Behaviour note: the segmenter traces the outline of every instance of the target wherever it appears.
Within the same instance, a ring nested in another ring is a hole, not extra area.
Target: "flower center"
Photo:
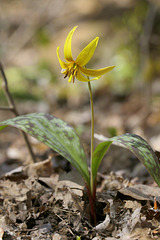
[[[78,67],[79,66],[75,63],[73,63],[66,71],[66,73],[64,77],[64,78],[69,77],[69,81],[70,83],[73,78],[73,83],[74,83],[76,75],[77,75]]]

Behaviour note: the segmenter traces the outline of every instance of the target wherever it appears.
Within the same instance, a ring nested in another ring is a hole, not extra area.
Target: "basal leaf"
[[[0,125],[0,130],[8,126],[12,126],[20,129],[39,140],[57,152],[65,158],[80,172],[84,179],[89,186],[90,179],[89,181],[89,173],[85,154],[80,142],[79,138],[76,133],[74,129],[62,120],[51,115],[42,113],[33,113],[27,115],[21,116],[1,122]]]
[[[122,146],[129,149],[132,153],[136,155],[137,158],[141,161],[148,171],[160,188],[160,164],[153,150],[149,144],[141,137],[137,135],[128,133],[123,135],[122,135],[111,138],[107,138],[103,140],[113,141],[114,145]]]
[[[93,154],[92,165],[92,171],[93,181],[96,181],[97,172],[100,164],[106,152],[110,146],[112,142],[113,141],[106,141],[108,142],[103,142],[98,145],[95,149]]]

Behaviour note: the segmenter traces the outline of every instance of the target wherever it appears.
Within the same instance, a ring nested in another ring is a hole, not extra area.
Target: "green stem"
[[[95,190],[94,189],[93,174],[92,167],[93,169],[92,162],[93,157],[94,145],[94,114],[93,101],[93,97],[92,93],[91,84],[92,83],[88,82],[89,93],[90,97],[91,114],[91,148],[90,159],[91,175],[91,194],[93,195]]]

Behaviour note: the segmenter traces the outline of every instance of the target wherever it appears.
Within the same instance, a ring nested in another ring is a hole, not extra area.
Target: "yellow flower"
[[[115,67],[111,66],[95,70],[96,69],[89,69],[85,68],[85,65],[89,62],[93,55],[98,43],[99,37],[97,37],[86,46],[80,53],[76,59],[75,61],[72,56],[71,45],[72,38],[73,34],[77,27],[76,25],[69,33],[65,41],[64,48],[64,54],[65,60],[68,62],[64,62],[60,59],[59,54],[59,47],[57,47],[57,54],[59,62],[62,68],[62,73],[65,75],[64,78],[69,77],[68,83],[69,81],[70,83],[73,79],[73,84],[76,77],[79,81],[82,81],[87,82],[92,80],[99,79],[100,76],[110,71]],[[95,77],[91,79],[89,79],[89,78],[90,77]],[[85,76],[89,77],[87,79]]]

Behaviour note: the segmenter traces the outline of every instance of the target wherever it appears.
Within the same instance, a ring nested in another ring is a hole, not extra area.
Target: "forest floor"
[[[15,129],[9,128],[2,131],[0,140],[1,164],[1,172],[0,185],[1,191],[0,200],[0,226],[2,239],[75,239],[79,236],[82,239],[134,239],[160,239],[159,219],[160,215],[159,205],[160,201],[159,189],[140,162],[127,150],[120,147],[111,146],[109,152],[105,157],[100,167],[98,175],[97,198],[97,203],[98,221],[96,227],[91,224],[87,203],[85,201],[83,181],[78,174],[67,161],[41,143],[32,138],[30,140],[37,158],[37,162],[33,163],[27,151],[28,151],[22,138]],[[138,101],[136,102],[137,96],[134,94],[121,100],[113,97],[107,97],[108,101],[112,101],[112,104],[108,104],[107,117],[103,107],[106,107],[106,94],[99,94],[99,89],[97,94],[95,91],[95,113],[97,108],[99,110],[95,125],[98,125],[99,116],[103,124],[97,131],[105,135],[110,133],[109,129],[110,125],[115,127],[118,132],[124,131],[135,132],[135,126],[131,124],[136,122],[136,126],[142,126],[136,131],[141,131],[140,135],[146,139],[150,139],[149,143],[154,147],[159,134],[151,136],[150,134],[157,131],[150,131],[159,127],[156,120],[157,115],[156,110],[151,112],[144,117],[141,113],[143,104]],[[67,109],[65,102],[55,114],[57,116],[63,115],[63,119],[80,125],[82,120],[85,128],[81,130],[81,139],[89,159],[90,138],[90,134],[89,104],[84,104],[80,109],[83,118],[77,117],[75,110]],[[155,198],[158,205],[158,208],[155,207]],[[115,114],[115,109],[119,109],[118,113]],[[95,139],[96,144],[99,141]]]
[[[88,161],[90,154],[90,110],[88,92],[85,85],[81,83],[69,84],[61,77],[60,68],[56,55],[56,47],[60,45],[63,50],[63,45],[68,32],[72,27],[79,25],[73,41],[73,48],[80,48],[100,34],[100,46],[95,54],[96,67],[104,67],[116,62],[116,67],[113,75],[109,75],[107,84],[104,79],[92,82],[93,89],[95,116],[95,133],[108,137],[123,134],[128,132],[137,134],[144,138],[152,147],[159,159],[160,155],[160,114],[159,61],[158,47],[159,43],[159,36],[155,32],[149,31],[151,41],[146,44],[149,49],[144,49],[138,43],[147,35],[139,33],[145,29],[139,25],[145,22],[148,27],[147,13],[148,1],[106,1],[88,0],[76,1],[72,0],[62,1],[57,0],[51,1],[2,1],[0,18],[1,22],[0,34],[1,60],[5,65],[10,88],[15,100],[18,111],[22,114],[37,112],[49,113],[64,120],[75,128],[81,139]],[[135,156],[127,150],[113,145],[102,161],[98,172],[97,183],[97,224],[93,225],[89,214],[83,181],[75,169],[63,158],[43,144],[29,136],[36,158],[36,163],[32,160],[22,137],[16,129],[9,127],[0,132],[0,239],[11,240],[83,240],[88,239],[103,240],[139,240],[160,239],[160,191],[156,184],[143,166]],[[148,65],[143,64],[150,49],[155,63]],[[1,110],[0,121],[13,117],[13,113]],[[0,91],[0,106],[8,106],[2,87]],[[100,142],[95,136],[95,146]],[[155,12],[151,11],[150,17],[154,17]],[[143,75],[148,75],[148,82]],[[158,8],[158,1],[154,1]],[[155,25],[155,31],[159,25]],[[137,60],[140,55],[141,61]]]

